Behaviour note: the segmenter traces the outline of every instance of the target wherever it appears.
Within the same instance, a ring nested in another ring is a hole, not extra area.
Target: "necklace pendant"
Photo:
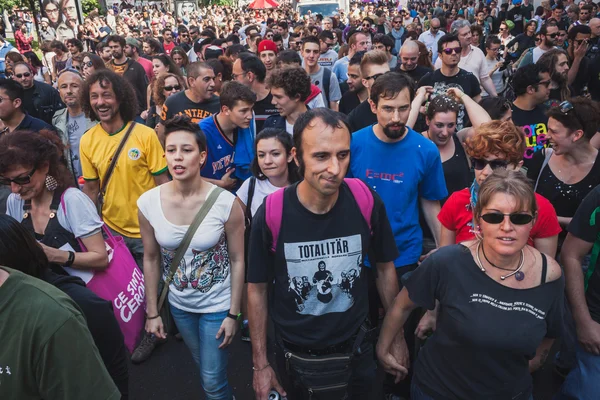
[[[521,271],[519,271],[515,273],[515,278],[517,281],[521,281],[524,280],[525,276],[525,274]]]
[[[506,276],[500,276],[500,277],[503,282],[506,278]]]

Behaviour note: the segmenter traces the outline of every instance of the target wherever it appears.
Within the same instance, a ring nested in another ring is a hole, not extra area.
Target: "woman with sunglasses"
[[[15,131],[0,138],[0,184],[10,186],[12,191],[7,200],[7,214],[23,224],[27,229],[40,243],[50,262],[59,265],[55,270],[60,274],[79,275],[86,283],[93,278],[93,270],[107,268],[108,258],[101,230],[103,223],[90,199],[82,192],[72,187],[74,183],[72,175],[64,162],[64,151],[63,144],[55,133],[44,130],[40,132],[24,131]],[[84,245],[87,251],[82,251],[80,242]]]
[[[95,54],[91,53],[83,53],[82,67],[81,71],[84,78],[88,78],[90,76],[95,72],[102,69],[106,69],[105,63],[100,57]]]
[[[481,185],[472,212],[471,221],[478,229],[478,237],[463,243],[442,248],[427,258],[412,274],[403,280],[404,286],[386,315],[377,346],[378,358],[386,371],[401,379],[408,373],[406,348],[395,339],[402,329],[411,311],[420,306],[430,310],[440,303],[437,329],[420,350],[412,377],[411,400],[453,399],[498,399],[533,400],[531,372],[543,365],[553,342],[561,331],[564,290],[564,280],[560,266],[554,259],[527,244],[538,216],[536,199],[529,180],[520,172],[503,169],[495,172]]]
[[[587,98],[578,97],[561,103],[558,107],[551,108],[547,113],[548,117],[548,128],[547,139],[552,148],[537,151],[527,165],[527,176],[536,183],[536,192],[549,199],[556,210],[560,224],[564,229],[568,226],[579,205],[588,193],[600,183],[600,152],[591,145],[590,140],[600,128],[600,105]],[[566,229],[560,238],[561,243],[567,233]]]
[[[141,118],[145,120],[151,115],[154,103],[153,98],[153,88],[158,76],[165,73],[172,73],[182,78],[182,74],[179,68],[170,57],[165,54],[157,54],[152,57],[153,73],[153,78],[148,85],[147,92],[147,109],[141,113]]]
[[[154,127],[164,148],[164,143],[163,126],[160,120],[160,115],[162,115],[162,108],[167,98],[174,94],[185,90],[185,81],[183,77],[170,72],[159,75],[154,83],[152,97],[155,105],[151,106],[149,115],[146,121],[146,125],[150,127]]]
[[[499,27],[499,31],[498,35],[497,35],[501,42],[501,46],[499,52],[500,56],[504,56],[505,52],[510,53],[514,50],[510,48],[509,49],[508,44],[515,38],[510,32],[509,26],[507,21],[502,21]]]
[[[49,71],[47,67],[43,65],[43,64],[36,54],[32,51],[26,52],[23,55],[34,71],[34,80],[40,82],[44,82],[51,85],[52,83]]]

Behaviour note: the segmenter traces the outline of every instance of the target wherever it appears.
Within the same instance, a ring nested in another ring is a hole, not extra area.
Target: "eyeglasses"
[[[81,71],[81,66],[77,66],[73,65],[72,67],[76,69],[77,71]]]
[[[165,91],[169,92],[174,90],[179,91],[181,90],[181,86],[180,85],[177,85],[173,86],[165,86],[164,89]]]
[[[6,98],[0,97],[0,104],[5,101],[11,101],[11,100],[10,98]]]
[[[545,81],[541,81],[537,83],[538,86],[541,85],[545,86],[547,89],[551,83],[551,80],[547,80]]]
[[[399,24],[403,21],[397,20],[392,22],[394,23],[392,24]]]
[[[588,41],[588,39],[582,39],[578,40],[574,40],[574,44],[575,43],[579,45],[581,45],[583,43],[587,43]]]
[[[438,30],[441,28],[439,26],[435,27],[437,26],[431,26],[431,30],[435,30],[433,31]]]
[[[336,44],[334,43],[322,42],[329,48],[330,48],[334,46]]]
[[[93,66],[93,63],[90,61],[86,62],[85,61],[82,65],[83,67],[90,68]]]
[[[543,39],[540,38],[537,38],[536,37],[535,42],[539,42]]]
[[[568,101],[564,101],[559,104],[559,108],[561,112],[562,113],[566,115],[567,114],[574,109],[574,106]]]
[[[32,175],[35,173],[36,169],[37,168],[33,168],[27,175],[18,177],[12,179],[0,176],[0,185],[4,185],[8,186],[12,183],[14,183],[21,186],[30,183]]]
[[[235,79],[239,76],[243,76],[245,75],[250,71],[248,71],[238,74],[236,74],[232,73],[231,76],[232,76],[232,80],[237,80]]]
[[[500,33],[501,32],[505,31],[505,28],[499,28]]]
[[[492,212],[494,213],[489,213],[481,215],[481,219],[490,224],[496,225],[500,224],[504,221],[504,217],[508,217],[511,223],[515,225],[526,225],[532,221],[533,221],[533,215],[529,214],[514,213],[510,214],[504,214],[496,212]]]
[[[385,74],[381,73],[377,73],[379,74],[375,74],[370,76],[365,77],[365,80],[368,80],[373,79],[375,81],[381,76]]]
[[[558,33],[555,33],[551,34],[546,34],[545,36],[549,37],[553,39],[557,36],[558,36]]]
[[[30,72],[26,72],[22,74],[15,74],[14,76],[19,79],[23,78],[23,77],[27,78],[31,76],[32,74]]]
[[[505,214],[497,212],[488,213],[480,216],[487,223],[496,225],[502,223],[507,215],[511,223],[515,225],[525,225],[529,223],[533,220],[533,216],[529,214],[521,213],[517,213]]]
[[[455,54],[460,54],[462,49],[460,46],[459,47],[451,48],[447,48],[443,49],[443,51],[446,55],[450,55],[454,53]]]
[[[365,28],[370,28],[371,26],[367,24],[363,24],[362,27]]]
[[[57,14],[59,13],[58,9],[47,9],[45,10],[46,14]]]
[[[475,170],[481,170],[485,169],[488,164],[492,170],[501,169],[505,169],[508,165],[508,161],[504,160],[488,160],[475,158],[471,158],[471,162]]]

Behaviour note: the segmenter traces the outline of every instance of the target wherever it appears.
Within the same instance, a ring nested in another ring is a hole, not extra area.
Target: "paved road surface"
[[[130,400],[187,400],[206,399],[199,383],[196,367],[185,344],[171,337],[167,343],[157,348],[150,359],[142,365],[130,365]],[[238,334],[231,346],[229,366],[229,379],[237,400],[253,400],[254,396],[252,388],[251,353],[250,344],[240,340]],[[560,386],[560,381],[552,374],[551,356],[546,366],[534,375],[534,400],[550,400]],[[379,400],[379,394],[374,394],[373,400]]]

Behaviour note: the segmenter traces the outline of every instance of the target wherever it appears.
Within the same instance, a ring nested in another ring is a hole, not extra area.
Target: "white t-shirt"
[[[532,62],[536,64],[539,59],[547,50],[542,49],[538,47],[534,47],[532,51]]]
[[[270,194],[276,191],[280,188],[271,184],[269,180],[267,179],[264,180],[256,179],[256,183],[254,193],[252,200],[251,209],[251,215],[254,216],[259,208],[263,203],[264,198]],[[247,206],[249,189],[250,179],[245,180],[237,192],[237,195],[243,204]]]
[[[89,197],[79,190],[75,188],[70,188],[65,191],[63,197],[66,214],[61,205],[58,208],[56,217],[61,227],[70,232],[78,239],[86,238],[100,232],[104,222],[99,217],[95,206]],[[6,213],[20,223],[23,219],[23,213],[24,200],[19,196],[13,193],[8,196]],[[93,278],[93,271],[76,269],[68,267],[62,267],[71,275],[78,276],[87,283]],[[59,249],[66,251],[75,251],[68,242]]]
[[[487,78],[487,73],[485,65],[485,56],[481,50],[475,46],[471,45],[471,50],[467,56],[461,57],[458,67],[472,73],[480,82],[482,78]],[[435,69],[441,68],[442,62],[439,56],[435,64]]]
[[[198,228],[176,272],[170,285],[169,300],[172,305],[184,311],[198,313],[211,313],[229,310],[231,296],[230,263],[225,232],[225,224],[229,218],[232,207],[236,197],[229,192],[222,192],[215,203]],[[157,186],[141,195],[137,202],[139,210],[153,227],[156,240],[161,248],[163,278],[166,278],[177,249],[183,238],[189,226],[182,226],[173,224],[167,220],[163,211],[160,198],[161,186]],[[209,193],[217,187],[213,185]]]

